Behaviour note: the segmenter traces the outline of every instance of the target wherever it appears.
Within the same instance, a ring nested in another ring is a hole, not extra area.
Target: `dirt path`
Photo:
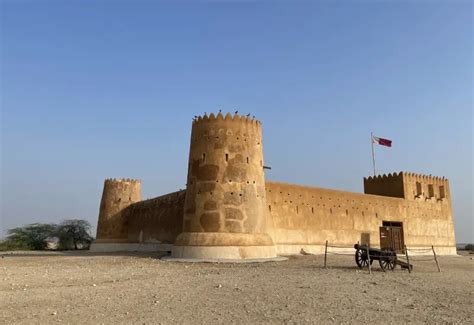
[[[189,264],[164,262],[152,256],[136,255],[113,255],[99,256],[84,253],[46,256],[42,254],[29,256],[23,254],[7,255],[0,259],[0,323],[30,323],[42,324],[59,322],[91,324],[248,323],[372,323],[473,323],[474,261],[470,256],[440,258],[442,272],[438,273],[434,262],[415,263],[415,272],[410,274],[398,268],[395,272],[382,273],[376,262],[372,276],[356,268],[352,256],[329,256],[330,269],[323,269],[323,256],[299,256],[283,262],[258,264]]]

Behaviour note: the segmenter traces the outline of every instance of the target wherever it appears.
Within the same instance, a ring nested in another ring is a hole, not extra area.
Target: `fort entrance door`
[[[383,221],[383,226],[379,228],[380,232],[380,244],[381,248],[389,248],[393,249],[397,253],[404,253],[404,248],[403,227],[402,222]]]

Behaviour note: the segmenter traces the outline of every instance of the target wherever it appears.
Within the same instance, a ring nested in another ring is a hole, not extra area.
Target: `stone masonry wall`
[[[183,190],[164,195],[159,197],[139,202],[130,206],[125,213],[128,221],[128,241],[131,243],[167,243],[172,244],[175,240],[178,234],[182,232],[182,226],[184,206],[186,191]]]
[[[427,246],[450,247],[455,247],[451,209],[449,200],[412,201],[403,199],[309,187],[282,183],[266,182],[267,218],[273,220],[273,229],[269,232],[277,245],[324,245],[326,240],[333,244],[350,246],[358,241],[362,241],[362,234],[370,233],[370,244],[376,246],[380,245],[379,236],[379,228],[384,221],[395,221],[403,223],[405,245],[413,247]]]
[[[295,246],[295,252],[306,245],[324,245],[326,240],[333,244],[350,246],[362,239],[363,234],[370,234],[371,245],[379,246],[379,229],[383,221],[398,221],[403,223],[405,245],[409,247],[421,247],[433,245],[437,247],[455,247],[454,229],[448,189],[443,199],[409,198],[405,199],[348,192],[266,181],[265,185],[266,195],[266,223],[273,226],[267,229],[276,246]],[[134,203],[123,211],[127,221],[128,242],[157,243],[173,243],[182,230],[185,197],[186,191],[179,191],[152,199]],[[450,184],[443,183],[447,188]]]

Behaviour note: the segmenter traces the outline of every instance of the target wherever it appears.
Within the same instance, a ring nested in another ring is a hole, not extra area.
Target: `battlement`
[[[399,172],[402,173],[406,178],[410,178],[423,180],[429,182],[446,182],[449,180],[443,176],[434,176],[430,174],[431,175],[420,174],[409,172]]]
[[[429,175],[413,173],[411,172],[405,172],[401,171],[397,173],[396,172],[392,173],[384,174],[382,175],[370,176],[366,178],[364,176],[364,180],[373,181],[378,181],[385,180],[393,178],[398,178],[402,176],[421,179],[428,181],[447,181],[447,180],[443,175],[442,177]]]
[[[448,197],[449,189],[449,185],[448,181],[444,176],[440,177],[436,176],[419,174],[410,172],[401,172],[397,173],[391,173],[364,178],[364,193],[369,194],[396,197],[408,199],[436,199],[445,199]]]
[[[435,176],[404,172],[403,174],[404,178],[404,184],[405,198],[414,200],[418,200],[441,201],[449,199],[450,196],[449,191],[449,183],[448,178]]]
[[[193,126],[205,123],[219,122],[221,121],[242,123],[247,125],[259,127],[261,126],[261,122],[253,117],[240,115],[236,113],[232,116],[229,112],[224,115],[220,112],[216,116],[213,112],[209,116],[206,114],[196,117],[193,121]]]
[[[398,179],[402,177],[404,173],[402,172],[398,172],[400,173],[393,172],[395,173],[391,173],[380,175],[365,177],[364,176],[364,181],[371,182],[384,182],[388,180],[394,179]]]
[[[235,141],[240,141],[247,145],[254,144],[260,147],[262,140],[262,129],[261,124],[258,120],[245,116],[241,116],[237,114],[232,115],[228,113],[224,116],[220,111],[216,116],[213,112],[208,116],[207,114],[194,118],[192,126],[191,141],[195,147],[197,143],[214,142],[221,142],[225,139],[234,138]]]
[[[125,182],[130,183],[141,184],[141,180],[137,179],[121,178],[107,178],[106,180],[105,178],[105,183],[123,183]]]
[[[401,198],[404,198],[404,177],[402,172],[398,173],[392,173],[368,177],[364,179],[364,193],[378,195]]]

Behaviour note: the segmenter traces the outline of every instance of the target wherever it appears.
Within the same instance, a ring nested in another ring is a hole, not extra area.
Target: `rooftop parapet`
[[[382,174],[381,176],[380,174],[375,176],[364,177],[364,181],[375,182],[388,180],[389,179],[398,178],[402,177],[404,173],[402,172],[398,172],[400,173],[393,172],[395,173]]]
[[[406,177],[423,180],[429,182],[427,181],[438,182],[444,182],[449,180],[446,177],[442,176],[435,176],[431,175],[419,174],[411,172],[400,172]]]
[[[193,126],[203,123],[209,123],[223,121],[244,123],[248,125],[261,126],[261,122],[253,117],[251,117],[248,115],[240,115],[235,112],[233,116],[229,112],[224,115],[220,112],[216,114],[212,113],[208,116],[206,112],[203,116],[198,116],[194,118],[193,122]]]
[[[123,178],[107,178],[106,180],[105,178],[105,183],[119,183],[123,182],[132,183],[137,183],[141,184],[141,180],[137,179]]]
[[[365,178],[364,176],[364,193],[369,194],[385,196],[393,197],[404,198],[404,180],[403,173],[401,172],[399,173],[392,173],[374,176],[372,176]]]
[[[432,180],[433,181],[448,181],[446,180],[448,179],[443,176],[435,176],[431,175],[419,174],[411,172],[405,172],[401,171],[397,173],[396,172],[392,173],[385,174],[379,175],[374,176],[364,177],[364,180],[371,182],[375,182],[384,181],[395,178],[399,178],[404,176],[406,177],[422,179],[428,181]]]
[[[364,177],[364,193],[369,194],[405,198],[418,198],[426,194],[429,198],[438,196],[444,198],[445,198],[448,192],[448,180],[444,176],[440,177],[436,176],[420,174],[409,172],[399,172],[397,173],[392,173],[367,177]],[[439,187],[435,190],[435,185]]]

